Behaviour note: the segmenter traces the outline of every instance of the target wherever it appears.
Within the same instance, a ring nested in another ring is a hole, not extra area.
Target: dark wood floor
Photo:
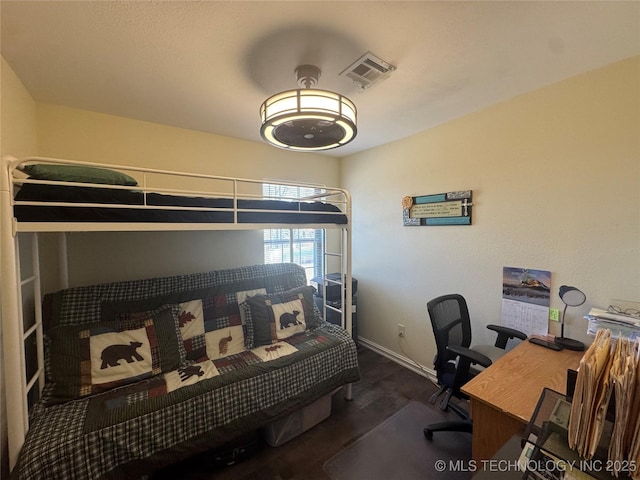
[[[325,461],[356,440],[413,400],[426,404],[436,388],[429,380],[368,349],[360,348],[359,355],[361,380],[353,385],[353,401],[346,401],[341,393],[334,395],[332,403],[332,412],[329,418],[296,438],[276,448],[261,442],[257,452],[249,458],[230,466],[214,468],[203,458],[200,462],[192,461],[164,471],[153,479],[208,480],[243,480],[254,479],[277,480],[301,480],[328,479],[322,468]]]

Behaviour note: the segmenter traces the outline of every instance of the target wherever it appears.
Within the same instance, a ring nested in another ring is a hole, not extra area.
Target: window
[[[323,262],[324,230],[320,229],[265,229],[264,234],[264,264],[287,262],[297,263],[305,269],[308,283],[314,277],[323,276]],[[272,184],[263,184],[263,191],[264,197],[297,198],[318,193],[320,189]]]

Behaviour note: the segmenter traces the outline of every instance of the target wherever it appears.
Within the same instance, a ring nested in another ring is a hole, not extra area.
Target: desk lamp
[[[569,350],[582,351],[585,349],[585,345],[581,342],[576,340],[564,337],[565,316],[566,310],[568,306],[581,306],[586,300],[586,295],[576,287],[564,285],[559,288],[559,296],[565,305],[562,316],[561,327],[561,336],[555,338],[555,343]]]

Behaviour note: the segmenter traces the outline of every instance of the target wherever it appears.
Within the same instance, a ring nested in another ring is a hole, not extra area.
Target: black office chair
[[[442,410],[452,409],[462,420],[427,425],[424,429],[425,436],[430,440],[436,431],[455,431],[472,432],[472,424],[467,410],[450,401],[452,396],[464,400],[468,398],[459,390],[463,385],[484,368],[489,367],[491,363],[504,353],[508,340],[514,338],[524,340],[528,337],[522,332],[509,328],[496,325],[489,325],[486,327],[499,333],[494,345],[475,346],[471,350],[471,326],[468,308],[464,297],[458,294],[450,294],[435,298],[427,303],[427,307],[436,341],[437,351],[434,364],[440,389],[431,397],[430,402],[434,405],[442,394],[447,393],[440,405]]]

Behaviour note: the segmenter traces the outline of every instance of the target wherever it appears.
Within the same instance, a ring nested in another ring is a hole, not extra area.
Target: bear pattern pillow
[[[253,348],[252,322],[249,321],[250,311],[245,308],[241,309],[239,304],[245,304],[246,298],[253,295],[266,293],[263,277],[239,282],[177,292],[154,297],[128,301],[109,301],[101,303],[101,318],[107,321],[123,318],[123,316],[139,316],[141,312],[162,308],[171,308],[174,312],[175,326],[179,339],[179,349],[184,366],[212,354],[214,358],[219,358],[220,353],[213,354],[215,340],[211,334],[206,338],[205,334],[222,328],[242,326],[245,349]],[[224,338],[232,337],[232,339],[223,341],[221,345],[224,353],[224,345],[234,341],[240,336],[228,331],[224,337],[219,333],[218,343]]]
[[[169,308],[156,313],[154,317],[117,322],[104,322],[81,325],[55,327],[48,332],[51,379],[54,385],[53,397],[57,402],[70,400],[101,392],[132,383],[179,368],[180,360],[173,316]]]
[[[246,291],[213,294],[201,299],[191,300],[180,304],[178,322],[187,360],[199,360],[206,358],[213,360],[242,352],[247,348],[245,336],[245,327],[246,315],[242,315],[237,303],[244,301],[253,295],[262,294],[266,292],[264,288]]]
[[[248,299],[247,302],[251,309],[251,317],[253,322],[254,342],[254,347],[270,344],[290,337],[317,325],[318,321],[315,317],[313,299],[314,287],[306,286],[290,290],[281,294],[265,295],[257,295]]]

